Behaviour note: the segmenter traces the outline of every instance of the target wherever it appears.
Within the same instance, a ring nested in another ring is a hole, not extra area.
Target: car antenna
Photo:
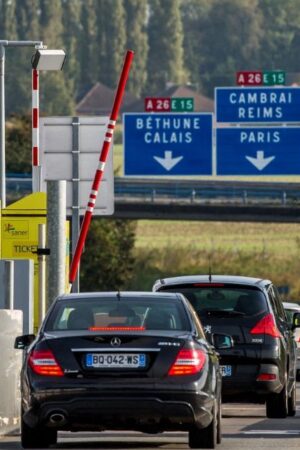
[[[211,260],[209,257],[209,281],[211,284],[212,280],[211,265]]]

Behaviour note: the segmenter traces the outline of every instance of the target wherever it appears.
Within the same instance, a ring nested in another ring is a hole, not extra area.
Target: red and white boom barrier
[[[32,192],[40,192],[40,178],[39,151],[39,72],[37,69],[33,69],[32,72]]]
[[[128,50],[126,54],[115,97],[112,110],[106,131],[97,169],[95,175],[90,194],[86,210],[82,224],[78,240],[71,264],[69,277],[70,289],[71,291],[72,284],[75,280],[82,252],[88,231],[95,205],[101,180],[102,180],[104,170],[107,157],[112,139],[115,126],[126,85],[134,53],[133,51]]]

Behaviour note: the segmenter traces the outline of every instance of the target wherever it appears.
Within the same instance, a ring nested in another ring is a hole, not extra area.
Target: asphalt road
[[[286,450],[300,448],[300,383],[297,390],[298,406],[297,414],[294,418],[280,419],[265,419],[265,407],[252,405],[227,404],[223,406],[223,439],[222,444],[218,446],[218,450],[244,450],[265,449],[272,450],[277,449]],[[187,434],[179,432],[153,435],[131,432],[104,432],[102,433],[60,433],[56,448],[72,450],[101,448],[107,450],[111,449],[116,450],[130,449],[135,450],[172,449],[177,450],[188,449]],[[21,449],[19,435],[0,437],[0,450],[10,450]]]

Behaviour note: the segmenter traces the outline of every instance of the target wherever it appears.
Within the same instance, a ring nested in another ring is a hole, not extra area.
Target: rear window
[[[47,321],[45,331],[74,330],[107,331],[111,330],[120,331],[132,330],[132,331],[155,330],[179,330],[190,331],[190,324],[183,304],[175,299],[167,299],[161,298],[157,299],[145,298],[138,299],[122,298],[120,300],[112,298],[90,298],[68,301],[58,301]]]
[[[259,315],[268,311],[267,301],[262,291],[245,287],[235,286],[231,286],[203,287],[195,285],[178,285],[176,286],[168,286],[163,288],[164,291],[173,292],[180,292],[189,300],[201,318],[206,318],[210,316],[215,317],[246,317]]]

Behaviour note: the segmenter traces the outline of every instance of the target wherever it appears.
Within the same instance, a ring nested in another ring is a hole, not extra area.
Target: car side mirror
[[[232,337],[229,335],[214,333],[212,336],[212,343],[216,349],[229,349],[233,347],[234,345],[234,343]]]
[[[296,312],[298,313],[294,313],[293,315],[292,328],[293,330],[300,327],[300,313]]]
[[[15,350],[16,349],[20,349],[22,350],[29,346],[34,340],[35,339],[35,335],[33,334],[27,334],[29,335],[24,335],[16,337],[14,345]]]

